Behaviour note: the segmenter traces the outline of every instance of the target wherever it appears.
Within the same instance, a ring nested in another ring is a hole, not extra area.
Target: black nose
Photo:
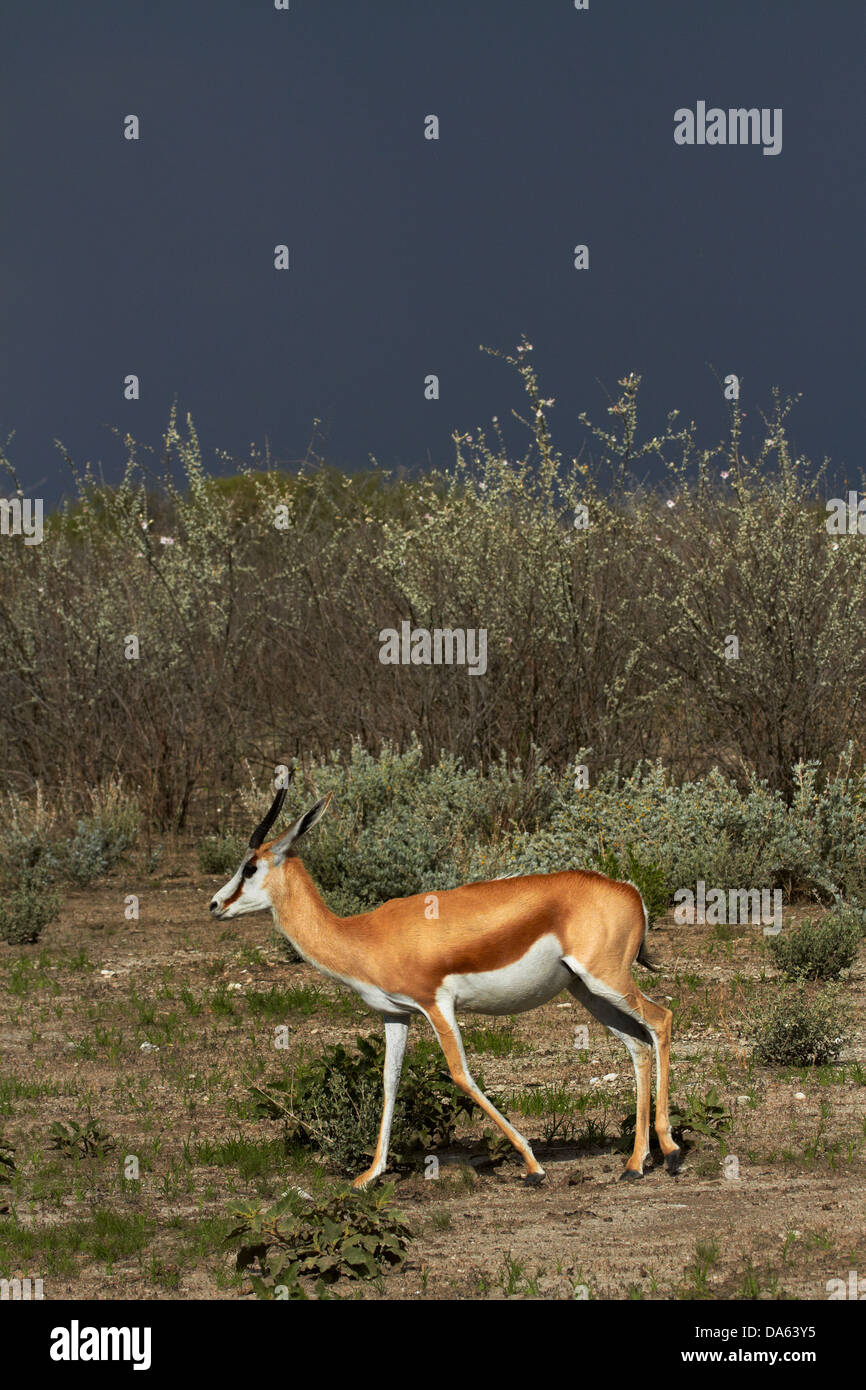
[[[217,900],[215,899],[210,902],[209,909],[212,912],[216,911],[217,907]]]

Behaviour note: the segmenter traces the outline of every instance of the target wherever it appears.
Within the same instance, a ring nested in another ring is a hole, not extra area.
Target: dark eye
[[[257,863],[250,863],[245,865],[242,871],[242,877],[245,879],[249,879],[256,873],[257,867]]]

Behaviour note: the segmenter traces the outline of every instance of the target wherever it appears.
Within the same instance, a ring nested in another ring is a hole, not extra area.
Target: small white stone
[[[607,1082],[615,1081],[618,1077],[618,1073],[609,1073],[604,1075],[603,1080]]]
[[[154,1052],[159,1050],[159,1047],[146,1040],[140,1046],[140,1051],[146,1053]]]
[[[806,1096],[804,1092],[799,1091],[794,1094],[794,1099],[800,1101],[806,1100]]]

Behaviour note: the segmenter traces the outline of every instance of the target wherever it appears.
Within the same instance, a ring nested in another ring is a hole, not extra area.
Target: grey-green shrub
[[[288,824],[317,797],[334,792],[332,808],[301,846],[303,858],[330,907],[342,915],[369,910],[389,898],[447,889],[463,882],[493,879],[507,873],[530,873],[599,867],[617,877],[631,877],[643,891],[651,918],[661,913],[677,891],[703,879],[709,888],[782,889],[789,897],[801,891],[831,899],[843,889],[852,897],[866,890],[860,862],[866,862],[866,818],[859,813],[866,789],[866,775],[846,769],[823,779],[816,764],[799,764],[793,771],[798,791],[791,804],[752,777],[744,789],[718,771],[678,785],[661,762],[641,764],[630,773],[601,772],[581,791],[576,766],[593,763],[588,750],[578,750],[573,764],[558,776],[533,753],[527,769],[498,760],[484,774],[446,753],[432,766],[425,765],[420,741],[414,738],[402,752],[386,744],[376,756],[356,741],[345,759],[335,751],[326,759],[310,759],[305,777],[292,786],[280,825]],[[249,828],[270,804],[271,792],[246,798]],[[218,869],[229,873],[240,860],[241,841]]]
[[[61,852],[55,842],[42,830],[23,831],[18,827],[7,827],[0,839],[0,878],[7,883],[25,882],[37,887],[46,887],[55,881],[62,873]]]
[[[58,914],[60,907],[60,895],[53,890],[33,884],[26,884],[5,892],[0,900],[0,939],[10,945],[32,944],[37,941],[42,931]]]
[[[795,928],[768,939],[768,945],[777,967],[784,975],[794,979],[817,980],[836,980],[842,971],[850,967],[856,958],[862,936],[862,926],[855,913],[844,909],[834,909],[821,920],[807,920]]]
[[[760,1012],[752,1017],[749,1028],[755,1045],[751,1056],[756,1064],[770,1066],[802,1066],[822,1065],[836,1061],[849,1036],[846,1012],[836,989],[829,985],[819,992],[809,992],[803,981],[787,985],[762,1002]]]
[[[744,789],[715,769],[705,777],[677,784],[659,761],[637,766],[629,775],[603,771],[586,790],[575,789],[572,768],[561,777],[551,813],[544,825],[513,835],[507,859],[510,870],[527,873],[589,866],[610,852],[625,863],[629,854],[661,871],[670,901],[678,888],[693,888],[701,878],[710,888],[782,889],[789,895],[806,891],[834,898],[843,890],[850,898],[866,897],[866,773],[846,770],[820,780],[816,763],[800,764],[793,770],[797,792],[789,806],[781,794],[751,776]],[[579,750],[575,763],[592,764],[587,750]]]
[[[199,866],[205,874],[229,874],[235,872],[248,848],[248,841],[237,835],[229,835],[208,837],[198,843],[196,850]]]
[[[75,833],[66,843],[64,861],[66,873],[71,880],[79,886],[86,886],[108,873],[133,841],[133,833],[117,823],[108,823],[97,817],[87,817],[77,821]]]
[[[137,797],[124,791],[118,779],[109,779],[102,787],[78,788],[76,800],[90,806],[88,814],[73,819],[68,804],[54,805],[38,785],[35,796],[8,795],[1,810],[9,822],[0,838],[0,880],[16,886],[31,885],[44,887],[59,879],[66,879],[84,887],[109,871],[137,838],[141,822],[141,811]],[[62,827],[68,830],[71,821],[75,824],[74,833],[64,835]]]

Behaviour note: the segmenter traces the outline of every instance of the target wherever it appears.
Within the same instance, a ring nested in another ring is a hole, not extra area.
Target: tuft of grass
[[[696,1242],[695,1254],[692,1264],[686,1267],[684,1286],[680,1293],[680,1297],[686,1299],[708,1299],[713,1297],[709,1282],[709,1276],[713,1266],[719,1261],[720,1249],[714,1237],[707,1240],[700,1240]]]
[[[188,987],[185,986],[181,989],[179,997],[184,1006],[191,1017],[198,1017],[203,1011],[204,1005],[202,1001],[196,999],[192,992]]]
[[[80,1228],[79,1248],[94,1260],[111,1264],[138,1254],[144,1250],[155,1229],[155,1223],[142,1212],[117,1212],[110,1209],[104,1209],[96,1211],[90,1222]]]
[[[236,1167],[245,1181],[268,1175],[282,1168],[285,1157],[285,1144],[280,1140],[254,1140],[238,1135],[218,1142],[202,1141],[195,1146],[194,1155],[195,1162],[203,1166]]]
[[[507,1298],[519,1292],[521,1283],[525,1270],[525,1265],[512,1256],[510,1252],[504,1257],[504,1267],[500,1281],[503,1292]]]
[[[564,1085],[544,1085],[510,1095],[508,1103],[510,1107],[524,1117],[559,1114],[564,1115],[571,1114],[579,1107],[579,1099]]]
[[[528,1054],[531,1050],[530,1046],[522,1040],[515,1037],[512,1026],[500,1028],[480,1026],[465,1030],[463,1034],[464,1045],[467,1051],[500,1057],[505,1056],[519,1056]]]
[[[274,985],[269,991],[249,990],[246,995],[247,1006],[252,1014],[269,1018],[283,1019],[291,1013],[312,1016],[324,1005],[332,1002],[324,992],[314,987],[301,986],[284,989]]]
[[[209,1001],[210,1007],[214,1015],[222,1017],[235,1017],[234,1001],[232,995],[228,990],[227,985],[223,982],[212,991]]]

